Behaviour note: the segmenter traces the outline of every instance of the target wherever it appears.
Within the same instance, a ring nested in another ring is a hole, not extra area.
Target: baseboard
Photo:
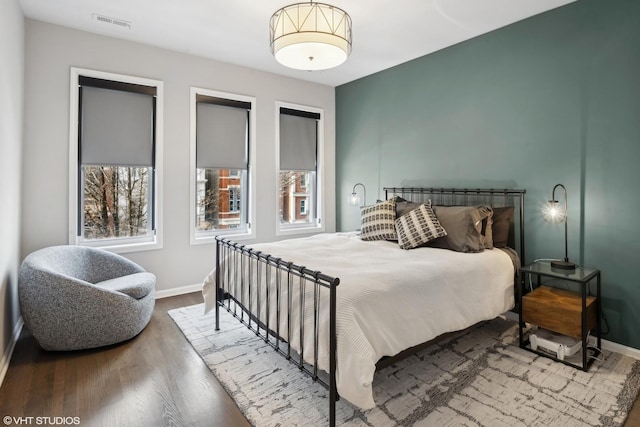
[[[603,339],[602,340],[602,349],[605,350],[617,353],[634,358],[640,360],[640,349],[637,349],[627,346]],[[519,319],[518,314],[510,311],[503,314],[506,319],[517,322]]]
[[[156,299],[160,299],[164,298],[196,292],[200,292],[202,289],[202,284],[188,285],[169,289],[165,290],[156,291]]]
[[[603,349],[621,354],[627,356],[640,360],[640,349],[637,349],[606,340],[602,339],[602,345]]]
[[[22,317],[19,317],[14,329],[12,336],[9,341],[8,345],[0,361],[0,386],[2,385],[6,374],[8,370],[11,359],[15,346],[24,326],[24,322]]]

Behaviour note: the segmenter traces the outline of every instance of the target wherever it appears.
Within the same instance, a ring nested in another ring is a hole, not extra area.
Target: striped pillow
[[[398,240],[395,225],[396,217],[395,200],[388,200],[369,206],[365,206],[361,207],[361,232],[360,236],[361,240],[369,241],[378,240]]]
[[[403,249],[410,249],[418,247],[435,239],[447,235],[447,233],[438,220],[432,208],[424,204],[397,219],[395,223],[396,225],[399,246]]]

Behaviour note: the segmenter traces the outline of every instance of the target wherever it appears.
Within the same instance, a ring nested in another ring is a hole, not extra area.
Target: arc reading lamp
[[[366,206],[366,189],[363,183],[356,183],[353,188],[352,193],[350,197],[349,202],[351,205],[358,205],[359,199],[356,190],[357,186],[361,186],[363,190],[363,204],[360,206]]]
[[[568,209],[567,196],[567,190],[562,184],[558,184],[553,187],[551,200],[548,203],[544,211],[544,218],[548,221],[554,223],[564,222],[564,236],[565,248],[564,259],[551,261],[551,266],[558,269],[571,270],[575,269],[576,264],[570,261],[568,257],[568,244],[567,213]],[[561,206],[555,196],[556,188],[561,188],[564,192],[564,206]]]

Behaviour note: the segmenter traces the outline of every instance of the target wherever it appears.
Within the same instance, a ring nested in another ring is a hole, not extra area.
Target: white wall
[[[21,155],[23,110],[24,30],[24,19],[17,0],[1,0],[0,5],[0,186],[0,384],[7,368],[12,347],[14,333],[19,332],[16,327],[20,318],[18,310],[17,289],[17,275],[20,259],[19,253],[20,239],[19,235],[20,225],[20,199]]]
[[[335,231],[335,105],[334,88],[302,81],[180,53],[70,29],[33,20],[26,20],[25,129],[22,235],[22,255],[45,246],[67,243],[68,203],[69,71],[71,66],[162,80],[164,84],[164,202],[164,249],[125,254],[131,259],[157,275],[157,287],[159,291],[200,283],[212,267],[216,250],[213,245],[191,246],[189,242],[189,109],[190,86],[205,88],[256,97],[257,195],[256,241],[275,240],[276,210],[275,163],[275,100],[323,108],[325,121],[326,198],[325,231]]]

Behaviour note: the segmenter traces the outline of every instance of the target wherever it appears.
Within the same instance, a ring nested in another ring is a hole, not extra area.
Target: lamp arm
[[[568,210],[568,204],[567,191],[563,184],[556,184],[553,189],[552,194],[552,201],[556,201],[555,198],[555,192],[558,187],[562,188],[564,192],[564,225],[565,231],[564,229],[565,235],[565,254],[564,261],[567,262],[569,261],[568,256],[568,228],[567,224]]]

